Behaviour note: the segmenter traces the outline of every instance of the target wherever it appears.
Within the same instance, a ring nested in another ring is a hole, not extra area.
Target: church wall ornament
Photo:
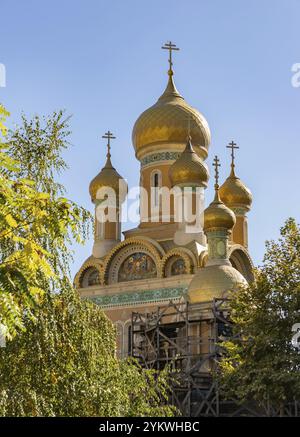
[[[227,246],[223,240],[228,238],[225,230],[213,230],[215,231],[210,231],[208,238],[210,244],[209,245],[209,257],[212,259],[220,260],[227,259],[228,255],[227,250]]]
[[[96,267],[91,267],[86,271],[86,275],[88,274],[87,280],[88,284],[88,286],[100,285],[100,275],[98,269],[94,268]]]
[[[166,277],[173,276],[181,275],[182,274],[186,274],[187,271],[185,262],[183,258],[174,256],[170,258],[169,259],[167,263],[166,262],[165,272],[164,272]]]
[[[82,297],[85,299],[90,300],[102,308],[112,308],[122,306],[136,306],[142,304],[152,303],[173,300],[178,300],[182,298],[187,291],[188,286],[183,286],[181,287],[165,288],[150,290],[142,291],[144,290],[125,293],[119,293],[111,295],[95,296]]]
[[[144,252],[138,252],[132,253],[123,260],[122,264],[119,266],[117,274],[117,282],[129,281],[134,280],[145,279],[145,278],[149,279],[157,276],[157,271],[156,266],[154,261],[149,254],[143,251]]]
[[[184,248],[174,248],[170,250],[169,250],[162,259],[161,262],[161,275],[162,277],[171,276],[172,264],[169,264],[175,262],[180,259],[182,259],[184,263],[185,269],[184,273],[180,274],[187,274],[192,273],[193,268],[195,268],[195,264],[191,259],[191,257],[188,250]]]
[[[144,278],[147,278],[147,271],[144,269],[145,265],[149,268],[148,273],[150,277],[160,277],[161,267],[160,269],[161,259],[164,253],[163,249],[159,246],[160,253],[157,247],[158,243],[153,244],[150,239],[142,238],[129,238],[116,245],[108,255],[105,261],[104,270],[104,276],[106,283],[110,284],[118,282],[118,273],[122,265],[130,256],[135,258],[128,262],[131,266],[131,277],[134,277],[134,270],[139,273],[143,268],[145,272]],[[141,275],[137,274],[137,279],[142,279]],[[134,255],[138,253],[143,254],[139,257]],[[130,277],[130,269],[128,265],[128,273]],[[123,277],[120,281],[124,281]],[[155,275],[154,272],[154,265],[155,267]],[[142,259],[143,255],[146,257]]]
[[[96,262],[92,260],[87,260],[82,266],[78,273],[76,275],[74,280],[74,284],[76,288],[81,288],[83,287],[82,282],[84,275],[88,270],[93,268],[97,270],[99,273],[99,284],[102,285],[104,284],[104,273],[103,264],[99,262]]]
[[[166,151],[164,152],[158,152],[148,155],[141,159],[141,166],[144,167],[147,165],[149,165],[163,162],[164,161],[174,161],[178,159],[181,154],[181,152],[176,152]]]

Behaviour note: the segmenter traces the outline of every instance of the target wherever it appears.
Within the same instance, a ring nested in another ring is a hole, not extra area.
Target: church
[[[239,177],[235,164],[235,150],[239,148],[233,141],[227,145],[231,152],[231,165],[228,159],[228,178],[219,186],[219,159],[215,156],[214,160],[215,174],[215,194],[213,199],[208,199],[208,208],[204,208],[205,191],[209,182],[209,170],[206,163],[211,139],[208,122],[198,110],[188,104],[175,87],[172,55],[178,48],[170,42],[161,47],[169,51],[169,67],[166,88],[156,102],[139,116],[134,125],[132,132],[133,153],[140,164],[140,224],[135,228],[124,231],[122,236],[121,221],[122,204],[125,200],[127,191],[122,177],[114,167],[109,144],[113,136],[109,131],[104,136],[108,142],[106,161],[104,166],[90,183],[89,192],[95,208],[94,242],[91,256],[84,262],[75,277],[75,285],[81,296],[99,305],[116,326],[118,355],[121,359],[129,354],[131,346],[131,335],[132,313],[152,313],[158,307],[171,301],[175,303],[186,302],[194,303],[209,302],[216,298],[224,297],[228,291],[232,291],[252,280],[252,262],[248,250],[248,231],[247,214],[251,207],[252,194]],[[103,189],[109,187],[116,195],[116,201],[113,205],[116,220],[100,220],[97,211],[104,201]],[[190,196],[181,196],[179,203],[189,197],[193,214],[190,220],[176,214],[179,193],[188,192]],[[163,196],[163,190],[171,194],[165,202]],[[168,201],[170,207],[166,214],[164,208]]]

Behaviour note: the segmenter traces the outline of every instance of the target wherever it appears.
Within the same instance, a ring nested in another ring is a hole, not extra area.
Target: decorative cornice
[[[99,296],[92,296],[84,297],[82,298],[90,300],[103,308],[110,308],[129,305],[130,306],[170,300],[179,300],[187,291],[187,286],[183,287],[165,288],[150,290],[144,290],[125,293],[120,293],[111,295]]]
[[[143,167],[150,164],[154,164],[158,162],[165,161],[174,161],[178,159],[178,158],[181,154],[181,152],[178,152],[167,151],[163,152],[158,152],[148,155],[141,159],[141,166]]]

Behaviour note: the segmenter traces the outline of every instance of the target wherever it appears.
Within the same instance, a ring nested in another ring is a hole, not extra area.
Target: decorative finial
[[[221,166],[220,161],[217,155],[216,154],[214,160],[213,164],[215,168],[215,189],[217,193],[219,189],[219,172],[218,167],[220,167]]]
[[[180,50],[177,46],[176,48],[176,44],[174,44],[170,41],[166,43],[160,48],[164,49],[169,50],[169,60],[168,58],[169,65],[169,69],[168,73],[170,77],[171,76],[173,75],[172,65],[173,67],[172,56],[172,51],[176,51]]]
[[[108,130],[102,137],[102,138],[106,138],[108,140],[107,145],[107,158],[110,158],[111,157],[110,150],[111,149],[110,142],[111,139],[115,139],[116,138],[113,134],[113,133]]]
[[[231,141],[226,147],[230,149],[231,149],[231,175],[234,176],[235,174],[234,170],[235,166],[234,159],[235,161],[235,156],[234,151],[235,149],[239,149],[239,146],[233,141]]]

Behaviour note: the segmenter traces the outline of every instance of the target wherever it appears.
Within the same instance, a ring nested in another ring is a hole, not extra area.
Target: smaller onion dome
[[[218,189],[218,185],[215,186],[216,191],[215,193],[215,197],[212,203],[205,209],[204,214],[204,230],[205,232],[210,229],[217,228],[224,228],[228,230],[231,230],[235,224],[236,220],[234,213],[220,200]]]
[[[179,186],[200,186],[207,187],[207,183],[209,178],[209,173],[208,169],[206,165],[203,161],[196,153],[193,148],[191,141],[191,137],[189,136],[186,146],[184,150],[177,160],[172,164],[169,170],[169,175],[171,182],[172,186],[178,185]]]
[[[246,286],[247,282],[240,272],[231,266],[229,265],[211,265],[203,268],[198,271],[192,280],[189,286],[188,293],[189,302],[194,303],[210,301],[214,298],[224,298],[229,291],[237,291],[242,286]]]
[[[93,202],[97,199],[97,193],[99,189],[106,187],[112,188],[115,192],[118,199],[119,197],[122,202],[126,195],[127,191],[127,185],[125,181],[122,177],[116,170],[113,166],[111,162],[111,155],[108,147],[107,158],[105,165],[95,178],[91,182],[89,187],[89,191],[91,198]]]
[[[223,184],[220,188],[219,192],[221,200],[230,208],[237,207],[244,207],[249,212],[252,202],[252,195],[250,190],[246,186],[240,179],[240,178],[236,176],[234,170],[233,165],[232,167],[230,175]]]

